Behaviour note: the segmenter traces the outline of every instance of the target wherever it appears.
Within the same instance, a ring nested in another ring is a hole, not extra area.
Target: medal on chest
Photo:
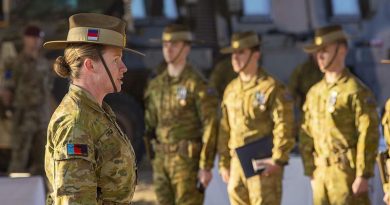
[[[188,93],[186,88],[183,86],[179,86],[177,89],[177,100],[179,100],[179,104],[182,106],[184,106],[188,103],[186,101],[187,95]]]
[[[327,108],[328,112],[333,113],[335,110],[335,106],[337,99],[338,93],[335,91],[331,91],[330,96],[329,94],[328,104]]]
[[[264,93],[260,92],[261,91],[256,91],[255,95],[255,99],[253,103],[255,108],[256,107],[258,106],[261,111],[264,111],[266,109],[265,102],[266,104],[265,100],[265,96]]]

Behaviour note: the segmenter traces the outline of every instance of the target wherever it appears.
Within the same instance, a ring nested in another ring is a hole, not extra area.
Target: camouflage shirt
[[[385,105],[385,111],[382,118],[383,131],[385,140],[388,148],[389,146],[390,148],[390,99],[388,99]]]
[[[293,111],[293,101],[292,97],[284,86],[271,77],[261,68],[259,68],[257,76],[251,79],[249,82],[243,83],[239,77],[235,79],[229,84],[225,90],[222,105],[222,117],[219,130],[218,141],[218,151],[220,155],[219,167],[230,168],[230,151],[266,136],[273,135],[273,151],[272,159],[277,163],[281,165],[286,164],[289,158],[289,153],[294,145],[294,139],[292,133],[294,116]]]
[[[304,117],[300,134],[300,149],[302,156],[304,165],[305,175],[311,176],[315,168],[315,158],[326,158],[330,159],[339,156],[344,156],[349,160],[342,163],[348,163],[351,167],[356,169],[356,176],[361,176],[368,177],[373,176],[374,167],[378,144],[379,133],[378,128],[379,123],[375,100],[371,91],[361,82],[346,69],[334,84],[329,84],[323,79],[309,90],[306,101],[303,107],[304,113]]]
[[[41,56],[35,59],[23,53],[21,53],[17,58],[9,59],[5,62],[5,71],[3,76],[4,80],[4,86],[12,90],[14,94],[13,105],[17,112],[24,112],[25,116],[29,116],[34,122],[35,126],[42,126],[46,127],[50,117],[50,93],[53,86],[53,75],[48,61]],[[15,121],[20,121],[25,119],[18,119]]]
[[[136,183],[136,166],[135,155],[131,144],[116,122],[115,115],[109,106],[103,102],[102,108],[88,92],[77,86],[71,85],[67,94],[53,115],[48,128],[48,136],[45,157],[45,171],[53,191],[50,195],[56,205],[65,204],[83,205],[96,204],[103,201],[129,204],[133,196]]]
[[[180,76],[174,78],[169,76],[167,69],[150,82],[145,93],[145,112],[146,134],[155,133],[159,143],[173,144],[178,143],[182,140],[186,140],[202,142],[202,147],[200,155],[200,161],[199,165],[201,169],[210,169],[212,168],[216,152],[216,113],[218,102],[215,90],[207,87],[207,83],[198,72],[194,70],[190,65],[186,65]]]

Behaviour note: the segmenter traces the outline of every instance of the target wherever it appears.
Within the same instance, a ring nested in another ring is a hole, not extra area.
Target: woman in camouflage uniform
[[[53,68],[60,77],[69,78],[71,83],[69,91],[53,115],[49,124],[45,158],[45,169],[49,182],[53,189],[49,198],[51,204],[130,204],[136,186],[136,168],[135,155],[130,142],[118,125],[113,111],[103,100],[106,94],[120,91],[123,77],[127,69],[122,60],[122,51],[126,46],[125,22],[117,18],[99,14],[76,14],[69,18],[70,29],[66,41],[54,41],[45,43],[44,47],[50,49],[60,49],[65,48],[65,55],[57,58]]]

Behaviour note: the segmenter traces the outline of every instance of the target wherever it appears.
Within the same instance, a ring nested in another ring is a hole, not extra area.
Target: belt
[[[330,166],[334,164],[341,163],[343,163],[347,161],[348,160],[346,156],[340,155],[338,156],[333,156],[321,157],[319,156],[315,157],[315,165],[318,166]]]
[[[159,153],[168,154],[174,154],[176,153],[185,155],[191,157],[195,156],[199,156],[200,152],[202,148],[202,143],[188,140],[182,140],[177,143],[154,143],[153,145],[155,152]]]

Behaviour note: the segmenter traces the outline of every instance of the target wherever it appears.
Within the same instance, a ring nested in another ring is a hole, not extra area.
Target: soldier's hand
[[[315,182],[313,177],[310,177],[310,182],[312,190],[314,190],[315,186]]]
[[[227,184],[228,184],[230,177],[230,170],[226,168],[220,168],[220,174],[223,181]]]
[[[386,205],[390,205],[390,198],[388,193],[385,193],[383,200],[384,201]]]
[[[207,187],[212,178],[212,174],[211,171],[202,169],[200,170],[199,170],[198,174],[198,178],[201,183],[202,183],[205,188]]]
[[[362,177],[356,177],[356,178],[352,185],[352,190],[355,196],[356,195],[360,195],[360,194],[368,192],[368,180]]]
[[[261,160],[259,164],[262,165],[266,166],[265,170],[263,171],[261,175],[264,176],[268,176],[276,173],[281,171],[281,166],[277,164],[275,164],[275,162],[270,158],[262,160]]]

